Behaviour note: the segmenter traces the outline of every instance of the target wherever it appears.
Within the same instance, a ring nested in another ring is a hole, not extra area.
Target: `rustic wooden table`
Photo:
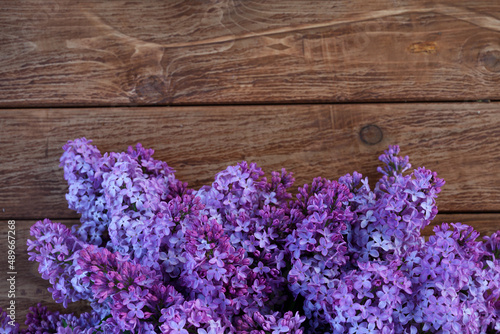
[[[252,1],[102,1],[28,0],[16,2],[0,1],[0,222],[0,254],[6,254],[7,222],[15,219],[17,236],[16,281],[17,318],[23,323],[28,307],[39,302],[61,311],[62,306],[52,301],[47,282],[40,278],[36,264],[29,262],[25,246],[31,224],[45,217],[70,224],[78,223],[78,216],[67,208],[65,197],[67,187],[58,163],[65,141],[84,136],[92,140],[103,151],[120,151],[137,142],[156,150],[155,156],[176,169],[178,177],[196,188],[209,182],[217,171],[242,160],[255,161],[268,172],[284,168],[294,172],[299,186],[320,175],[331,179],[356,170],[376,180],[377,157],[391,144],[398,144],[415,167],[425,165],[447,181],[438,201],[440,212],[435,223],[443,221],[471,223],[484,235],[500,229],[500,103],[500,50],[500,3],[496,0],[408,0]],[[7,282],[0,279],[0,307],[7,307]],[[7,257],[0,259],[0,278],[7,273]],[[70,305],[68,312],[80,309],[83,305]]]

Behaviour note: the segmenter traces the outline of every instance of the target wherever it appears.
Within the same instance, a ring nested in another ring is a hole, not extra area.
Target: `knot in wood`
[[[486,69],[492,72],[500,72],[500,51],[494,50],[485,52],[481,57],[480,56],[481,61]]]
[[[167,85],[165,83],[160,77],[154,75],[152,76],[145,77],[137,80],[135,90],[137,97],[135,98],[139,101],[135,101],[133,102],[152,103],[157,103],[162,101],[166,96]]]
[[[376,125],[370,124],[365,126],[360,130],[360,131],[359,135],[362,142],[368,145],[373,145],[377,144],[381,142],[383,138],[383,134],[382,130]]]

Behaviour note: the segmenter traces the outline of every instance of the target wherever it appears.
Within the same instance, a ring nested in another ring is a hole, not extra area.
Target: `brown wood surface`
[[[25,245],[30,236],[29,228],[37,221],[33,220],[16,220],[17,253],[16,260],[16,316],[19,323],[23,324],[27,313],[30,307],[40,303],[53,311],[58,311],[62,313],[81,312],[91,310],[86,302],[78,302],[68,304],[68,308],[65,309],[62,304],[57,304],[53,302],[51,293],[46,290],[50,286],[49,282],[41,278],[38,272],[38,262],[28,261],[28,256]],[[433,234],[432,227],[442,222],[461,222],[474,227],[483,235],[489,235],[499,229],[500,214],[439,214],[434,220],[432,224],[423,231],[423,235],[428,236]],[[7,221],[2,221],[0,231],[0,240],[6,240],[7,236],[6,229],[2,228]],[[0,282],[0,292],[8,291],[9,287],[6,280],[2,279]],[[0,272],[4,273],[8,271],[6,261],[1,260],[0,263]],[[4,310],[8,305],[8,300],[2,296],[0,299],[0,305]],[[4,254],[8,251],[5,243],[0,243],[0,254]],[[78,220],[64,220],[63,222],[69,227],[74,224],[78,224]],[[58,220],[52,220],[55,222],[61,222]]]
[[[106,1],[29,0],[25,1],[3,1],[0,6],[0,107],[78,106],[105,105],[225,104],[362,101],[457,101],[500,98],[500,2],[493,0],[389,0],[367,1],[338,0],[334,1],[251,1],[245,0],[223,1]]]
[[[310,182],[316,175],[334,179],[355,170],[369,176],[372,186],[379,175],[376,171],[378,157],[391,144],[400,144],[403,155],[409,155],[414,168],[424,166],[435,171],[447,181],[439,198],[439,209],[445,212],[463,212],[500,211],[500,179],[498,175],[500,160],[500,103],[430,104],[379,104],[323,105],[178,107],[2,110],[0,122],[0,180],[3,188],[0,194],[0,218],[9,219],[75,218],[75,214],[68,209],[64,195],[67,188],[62,169],[58,167],[63,145],[69,140],[84,136],[93,140],[101,152],[122,151],[139,142],[156,150],[155,157],[166,162],[177,171],[177,177],[195,188],[211,183],[216,173],[231,164],[244,160],[257,163],[268,173],[283,167],[295,174],[297,186]]]
[[[15,218],[17,243],[16,316],[22,324],[29,307],[40,302],[54,310],[64,311],[61,304],[56,304],[47,290],[48,283],[39,276],[36,263],[29,262],[25,245],[31,224],[46,217],[72,225],[78,216],[66,207],[65,195],[67,187],[59,161],[65,141],[84,136],[93,140],[101,152],[122,151],[139,142],[156,150],[155,156],[177,170],[177,177],[195,188],[210,183],[217,171],[243,160],[257,162],[267,173],[284,168],[295,173],[297,187],[320,175],[332,179],[356,170],[369,177],[373,186],[377,178],[378,157],[390,144],[400,144],[403,155],[409,155],[413,167],[424,166],[436,172],[447,181],[438,199],[439,215],[422,233],[431,236],[433,226],[442,222],[460,222],[472,225],[484,236],[500,228],[500,103],[474,102],[500,100],[500,2],[496,0],[283,0],[278,1],[224,0],[192,1],[113,1],[25,0],[0,2],[0,254],[6,254],[7,221]],[[6,257],[0,259],[0,307],[7,307]],[[76,303],[64,312],[85,311],[86,303]]]

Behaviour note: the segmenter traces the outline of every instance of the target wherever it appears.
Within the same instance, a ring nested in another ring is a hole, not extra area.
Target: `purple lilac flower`
[[[231,244],[221,225],[214,219],[209,219],[205,216],[199,223],[187,230],[186,239],[186,267],[181,275],[181,282],[184,287],[189,288],[191,298],[203,298],[210,307],[219,312],[221,316],[239,312],[242,306],[247,307],[258,302],[265,302],[268,298],[261,292],[250,289],[252,282],[256,281],[261,277],[249,269],[250,259],[245,258],[243,249],[236,250]]]
[[[270,183],[264,176],[262,170],[255,165],[243,162],[235,166],[231,166],[216,175],[215,181],[211,187],[203,187],[196,194],[205,207],[200,213],[206,220],[188,230],[199,230],[204,226],[220,226],[221,242],[209,243],[207,238],[190,233],[190,243],[197,246],[189,246],[187,257],[191,259],[188,267],[196,267],[198,271],[202,270],[201,277],[207,274],[210,281],[213,277],[216,281],[226,276],[229,285],[221,301],[216,295],[215,299],[222,303],[229,314],[243,309],[250,313],[265,306],[270,310],[274,305],[283,303],[286,297],[278,293],[285,291],[285,281],[281,273],[285,251],[284,246],[286,235],[290,232],[287,201],[292,197],[287,191],[294,181],[291,175],[284,170],[279,173],[273,171]],[[197,275],[188,274],[187,278],[192,275],[190,284],[206,286]],[[234,263],[229,260],[231,252],[238,258],[244,258],[245,263]],[[210,265],[217,263],[217,267],[208,268],[203,255],[204,253]],[[222,262],[226,263],[224,267],[227,273],[222,274]],[[218,254],[225,254],[226,258],[222,259]],[[236,298],[223,299],[236,294]],[[274,291],[273,299],[268,295]]]
[[[471,227],[458,223],[445,224],[434,228],[435,235],[431,236],[426,244],[417,252],[418,262],[412,263],[408,262],[403,265],[403,269],[411,279],[414,292],[411,296],[405,296],[406,302],[413,307],[413,317],[406,318],[407,322],[406,327],[411,326],[420,331],[439,331],[446,332],[483,333],[493,328],[498,321],[498,302],[500,295],[498,288],[500,280],[500,267],[491,261],[486,260],[491,257],[488,249],[475,239],[480,235]],[[483,258],[486,262],[486,266],[477,265]]]
[[[141,263],[159,269],[158,257],[163,236],[175,233],[169,230],[176,226],[171,217],[167,203],[175,193],[182,194],[186,191],[186,186],[174,179],[173,170],[165,163],[152,158],[154,151],[150,149],[144,149],[139,143],[135,149],[130,146],[127,152],[101,155],[95,146],[90,145],[91,142],[84,138],[69,142],[63,147],[65,152],[61,158],[61,165],[65,170],[65,176],[69,185],[68,201],[71,208],[82,214],[80,228],[74,231],[85,242],[97,245],[103,244],[109,248],[140,259]]]
[[[155,271],[136,263],[118,253],[113,253],[103,248],[99,248],[91,245],[82,250],[78,262],[80,268],[77,272],[86,276],[84,280],[90,284],[95,303],[107,304],[113,318],[107,322],[114,321],[116,327],[122,330],[132,330],[142,323],[143,319],[147,319],[155,312],[152,304],[157,298],[150,292],[153,288],[162,285],[161,276]]]
[[[102,189],[110,219],[108,231],[110,239],[106,247],[139,260],[143,265],[150,266],[159,271],[158,258],[163,237],[175,232],[171,230],[177,225],[172,221],[167,200],[170,191],[168,186],[177,182],[173,175],[173,170],[164,163],[152,158],[153,151],[144,149],[141,145],[137,145],[136,149],[131,148],[125,153],[113,153],[109,154],[110,170],[102,173]]]
[[[398,146],[392,146],[379,159],[388,165],[378,170],[385,173],[372,192],[365,182],[362,187],[353,190],[355,194],[351,202],[353,205],[356,218],[353,223],[353,231],[351,239],[352,251],[359,254],[363,261],[385,258],[389,260],[401,256],[406,252],[416,247],[422,247],[423,241],[420,235],[421,229],[428,225],[437,213],[435,199],[444,183],[436,174],[424,168],[418,168],[409,175],[403,176],[402,172],[410,168],[408,157],[402,158],[398,157],[399,150]]]
[[[297,313],[287,312],[282,315],[278,312],[272,314],[264,315],[257,311],[251,315],[246,314],[240,317],[237,317],[235,321],[234,333],[239,334],[269,333],[276,334],[282,333],[301,334],[305,331],[301,326],[305,319],[305,317],[301,316]]]
[[[74,228],[73,231],[83,241],[87,243],[99,245],[106,241],[106,230],[110,220],[101,185],[102,181],[102,172],[109,170],[109,162],[107,156],[103,157],[95,146],[91,145],[91,141],[84,138],[69,141],[63,146],[64,152],[60,160],[60,166],[64,168],[64,177],[68,182],[69,188],[66,197],[70,209],[74,210],[81,214],[81,225],[78,229]]]
[[[81,226],[70,229],[47,220],[36,223],[31,231],[36,240],[28,240],[30,259],[40,262],[39,270],[51,283],[54,300],[64,303],[82,299],[90,301],[93,311],[79,316],[51,312],[39,305],[28,314],[26,333],[50,332],[59,333],[182,333],[214,334],[309,333],[491,333],[500,332],[500,231],[479,243],[476,231],[463,224],[440,225],[427,243],[420,235],[421,229],[430,223],[437,213],[436,197],[444,183],[435,173],[421,167],[404,175],[411,167],[408,157],[399,157],[399,147],[392,146],[379,158],[385,165],[378,169],[383,175],[372,190],[360,173],[347,174],[336,181],[319,178],[299,189],[295,201],[288,191],[294,180],[286,171],[272,172],[269,182],[257,165],[243,162],[217,173],[213,184],[195,191],[174,177],[174,172],[166,163],[152,159],[153,151],[138,145],[122,153],[101,154],[88,140],[82,138],[66,143],[61,161],[69,188],[67,198],[69,206],[81,214]],[[26,332],[5,324],[9,317],[0,312],[0,320],[9,333]]]
[[[296,228],[286,237],[286,246],[288,250],[292,266],[288,274],[289,288],[296,299],[299,294],[305,298],[304,311],[313,328],[318,328],[328,322],[325,312],[329,304],[328,297],[331,292],[329,288],[331,280],[340,275],[340,268],[348,262],[347,251],[346,233],[353,216],[348,205],[352,196],[347,186],[339,183],[321,178],[316,178],[311,185],[306,185],[300,189],[296,201],[291,204],[291,222]],[[335,303],[332,299],[330,303]]]
[[[79,300],[85,300],[91,297],[90,290],[87,283],[83,282],[81,276],[75,272],[79,268],[77,262],[80,250],[85,247],[84,243],[75,237],[67,227],[59,223],[54,223],[47,219],[39,221],[30,228],[30,234],[36,239],[27,241],[29,260],[39,262],[39,271],[44,279],[47,279],[53,286],[48,289],[52,294],[55,301],[61,303],[66,307],[69,302],[73,302]]]
[[[26,321],[27,329],[19,331],[27,334],[34,333],[48,333],[91,334],[95,332],[95,329],[101,320],[100,315],[95,312],[89,312],[83,313],[77,316],[73,314],[61,314],[58,312],[52,312],[40,304],[29,308]]]
[[[177,297],[177,302],[166,305],[161,309],[161,316],[159,320],[161,324],[160,328],[162,333],[182,332],[193,333],[209,333],[222,334],[226,333],[225,329],[217,315],[205,302],[199,299],[195,299],[190,301],[183,301],[182,296]]]
[[[19,323],[18,323],[11,319],[11,317],[9,316],[7,311],[4,311],[1,307],[0,310],[0,331],[1,333],[10,334],[16,334],[20,333],[19,327]]]

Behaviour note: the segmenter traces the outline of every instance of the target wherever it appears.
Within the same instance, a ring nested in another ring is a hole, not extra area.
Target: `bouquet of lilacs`
[[[77,315],[52,312],[40,305],[30,308],[24,331],[12,323],[4,311],[0,315],[3,333],[135,333],[207,334],[352,333],[500,333],[500,231],[480,241],[474,228],[458,223],[438,225],[426,242],[420,232],[437,214],[436,197],[445,182],[434,173],[422,167],[405,174],[410,167],[408,157],[399,157],[399,147],[393,145],[380,157],[382,177],[371,190],[367,178],[356,172],[331,180],[319,177],[299,189],[294,199],[289,190],[294,181],[291,172],[271,172],[270,180],[256,164],[243,162],[219,172],[211,185],[195,190],[175,178],[173,170],[165,163],[152,158],[153,150],[138,145],[122,153],[101,154],[89,140],[82,138],[67,142],[60,162],[70,189],[66,197],[70,208],[81,214],[81,224],[70,228],[46,219],[32,226],[28,249],[31,260],[39,262],[39,273],[52,284],[49,289],[55,301],[64,305],[81,300],[88,301],[92,311]]]

